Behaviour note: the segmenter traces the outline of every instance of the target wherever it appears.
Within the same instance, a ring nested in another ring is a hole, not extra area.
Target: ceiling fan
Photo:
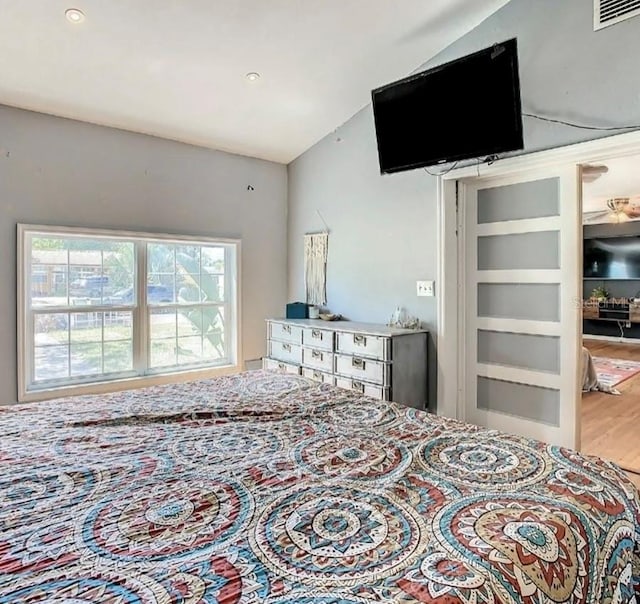
[[[640,196],[631,198],[629,197],[619,197],[607,199],[605,203],[607,209],[585,213],[584,220],[585,223],[600,223],[604,222],[621,223],[634,219],[640,218]]]

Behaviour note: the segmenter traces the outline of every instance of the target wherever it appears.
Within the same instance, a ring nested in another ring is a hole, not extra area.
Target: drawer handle
[[[354,344],[359,345],[366,346],[366,337],[362,335],[354,335],[353,339],[354,343]]]
[[[282,344],[282,346],[283,350],[287,352],[291,352],[291,345],[289,344]]]
[[[279,369],[282,370],[286,370],[286,365],[283,363],[279,363],[278,366]]]
[[[352,383],[352,389],[355,390],[360,391],[358,392],[364,393],[364,385],[362,382],[354,381]]]
[[[313,377],[316,379],[320,380],[322,377],[321,373],[319,371],[315,370],[313,372]]]
[[[288,333],[286,334],[291,334],[291,326],[287,325],[283,325],[282,328],[283,332]]]
[[[313,338],[320,339],[322,339],[322,332],[319,330],[312,330],[311,334]]]
[[[352,358],[352,366],[357,369],[362,370],[366,369],[365,368],[365,361],[362,359],[357,357],[353,357],[355,358]]]
[[[323,356],[322,352],[314,350],[312,352],[312,358],[322,360]]]

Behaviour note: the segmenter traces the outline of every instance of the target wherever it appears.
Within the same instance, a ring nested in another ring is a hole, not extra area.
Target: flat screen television
[[[584,239],[584,254],[583,269],[585,278],[612,279],[620,280],[635,279],[640,279],[640,236]]]
[[[387,85],[372,91],[372,101],[381,173],[392,173],[436,164],[494,155],[523,148],[522,121],[517,46],[517,39],[513,39]]]

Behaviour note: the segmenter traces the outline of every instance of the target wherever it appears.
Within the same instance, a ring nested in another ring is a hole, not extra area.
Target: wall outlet
[[[431,280],[419,280],[416,282],[417,296],[424,296],[429,297],[433,297],[435,294],[435,281]]]

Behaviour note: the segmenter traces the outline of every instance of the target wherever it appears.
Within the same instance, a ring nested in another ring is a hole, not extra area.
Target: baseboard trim
[[[605,341],[617,343],[621,343],[640,344],[640,339],[636,338],[631,338],[616,336],[593,335],[589,334],[583,334],[583,340],[588,340]]]
[[[247,371],[254,370],[258,370],[262,368],[262,359],[249,359],[251,360],[246,360],[245,363],[244,369]]]

